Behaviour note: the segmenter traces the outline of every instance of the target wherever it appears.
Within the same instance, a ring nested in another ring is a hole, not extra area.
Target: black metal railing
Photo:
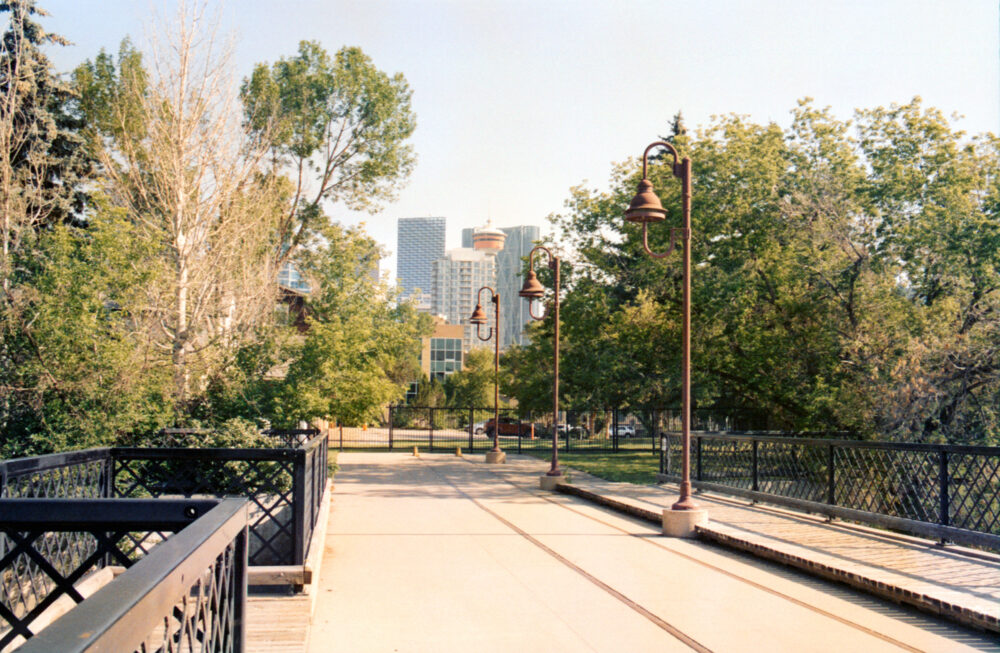
[[[107,498],[208,497],[245,496],[251,501],[249,556],[251,565],[295,565],[304,564],[327,478],[327,436],[312,430],[313,438],[291,447],[249,449],[138,448],[114,447],[4,461],[0,462],[0,497],[76,498],[81,497]],[[285,434],[291,442],[299,442],[299,433]]]
[[[489,407],[456,408],[450,407],[425,407],[402,405],[390,407],[385,422],[375,425],[335,426],[330,429],[330,446],[340,449],[391,450],[407,450],[416,446],[423,450],[453,451],[459,447],[468,452],[485,451],[492,447],[492,432],[490,428],[495,412]],[[661,420],[669,418],[669,411],[618,409],[562,410],[559,420],[559,446],[561,451],[656,451]],[[502,449],[517,453],[551,449],[553,421],[551,412],[500,408],[499,438]]]
[[[745,434],[692,433],[691,470],[693,486],[801,509],[828,516],[877,525],[922,536],[1000,550],[1000,447],[873,442],[849,440]],[[681,455],[680,436],[664,433],[660,470],[667,480],[679,480]]]
[[[33,604],[3,605],[6,627],[0,648],[26,640],[18,650],[28,653],[47,651],[71,652],[88,650],[229,652],[245,650],[245,613],[247,586],[247,499],[169,500],[102,499],[92,500],[0,499],[0,530],[13,547],[0,561],[0,570],[5,576],[16,575],[18,561],[29,557],[48,578],[48,592],[29,596]],[[72,531],[95,540],[94,550],[86,557],[38,545],[46,540]],[[76,584],[108,563],[125,567],[125,571],[83,601]],[[78,604],[39,632],[33,632],[31,624],[66,597]],[[157,531],[164,536],[138,555],[133,540],[135,532],[146,533]]]

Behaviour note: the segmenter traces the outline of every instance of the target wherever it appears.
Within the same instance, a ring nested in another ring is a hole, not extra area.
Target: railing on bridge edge
[[[691,474],[693,487],[799,509],[831,517],[875,525],[924,537],[1000,550],[1000,447],[876,442],[749,434],[692,433]],[[663,435],[659,471],[666,480],[679,481],[681,458],[680,435],[673,433]]]
[[[0,565],[4,586],[3,616],[8,625],[0,638],[0,650],[26,639],[19,652],[103,650],[114,651],[242,651],[245,647],[245,613],[247,586],[248,501],[240,497],[220,500],[125,499],[28,499],[0,499],[0,534],[5,546]],[[84,601],[73,584],[87,575],[114,563],[126,569]],[[35,635],[32,622],[67,597],[78,604]],[[17,590],[19,603],[11,605],[12,588]],[[81,546],[64,546],[69,541]]]
[[[129,498],[246,496],[250,501],[250,565],[299,565],[304,564],[327,478],[327,435],[311,430],[299,432],[273,431],[269,433],[290,446],[279,448],[240,449],[148,448],[111,447],[0,461],[0,498]],[[312,435],[306,442],[300,442],[303,434]]]

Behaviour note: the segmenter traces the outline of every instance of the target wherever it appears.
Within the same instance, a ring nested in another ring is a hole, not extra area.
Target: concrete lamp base
[[[553,491],[556,485],[565,482],[566,478],[563,474],[552,476],[546,474],[540,477],[540,489],[548,491]]]
[[[485,462],[489,464],[502,464],[506,462],[506,453],[502,451],[495,452],[490,451],[485,454]]]
[[[695,526],[708,523],[708,511],[704,509],[686,510],[680,510],[664,509],[662,513],[662,534],[671,537],[692,538],[696,537]]]

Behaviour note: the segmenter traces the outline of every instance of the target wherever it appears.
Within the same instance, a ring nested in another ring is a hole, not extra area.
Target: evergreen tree
[[[76,108],[76,98],[70,86],[56,75],[41,48],[49,44],[65,45],[69,42],[55,34],[47,33],[32,17],[48,15],[36,6],[34,0],[11,0],[0,3],[0,12],[8,15],[8,26],[0,41],[0,125],[2,132],[5,175],[3,193],[18,193],[23,199],[22,210],[31,225],[50,225],[57,222],[78,222],[85,198],[82,184],[92,166],[85,152],[80,134],[83,125]]]

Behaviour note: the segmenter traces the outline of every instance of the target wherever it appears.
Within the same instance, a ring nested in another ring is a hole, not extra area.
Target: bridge
[[[701,434],[696,485],[712,519],[692,542],[659,536],[659,513],[673,502],[671,459],[676,447],[666,436],[649,461],[661,471],[663,485],[614,484],[576,471],[553,494],[536,488],[545,462],[511,454],[508,465],[484,465],[479,454],[342,452],[334,489],[327,484],[327,449],[338,433],[274,432],[275,448],[250,450],[102,449],[0,462],[0,569],[4,574],[0,650],[262,650],[608,650],[818,650],[1000,650],[1000,558],[995,539],[999,449],[977,448],[937,450],[869,448],[883,471],[905,469],[913,487],[870,473],[868,492],[842,467],[824,467],[835,440],[786,442],[779,438]],[[947,525],[935,511],[915,515],[909,506],[943,505],[939,474],[915,474],[914,455],[940,465],[943,456],[965,470],[947,475]],[[849,447],[838,459],[861,460]],[[847,497],[867,497],[864,505],[847,503]]]

